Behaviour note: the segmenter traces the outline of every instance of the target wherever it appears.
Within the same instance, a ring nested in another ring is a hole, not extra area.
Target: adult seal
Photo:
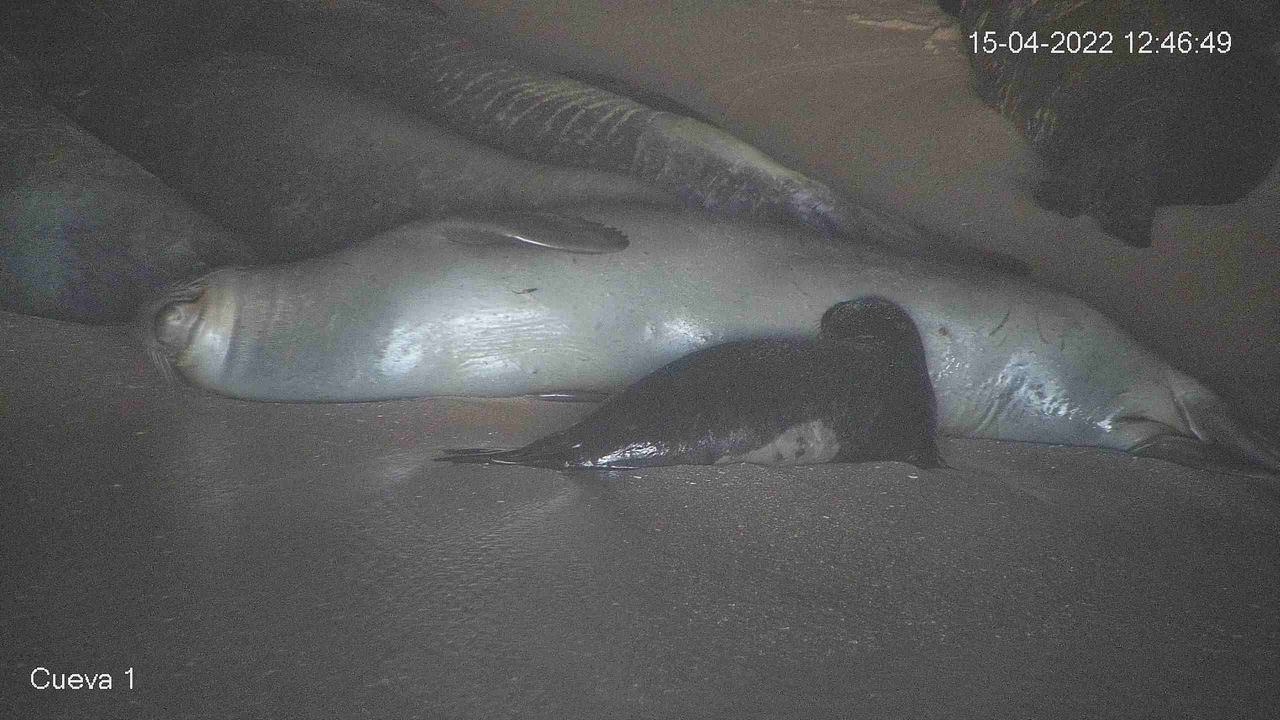
[[[943,0],[942,7],[959,16],[980,97],[1017,126],[1044,161],[1047,176],[1033,191],[1038,204],[1068,217],[1084,214],[1093,217],[1103,231],[1134,247],[1149,247],[1156,206],[1183,204],[1222,204],[1237,201],[1267,176],[1280,150],[1280,78],[1272,46],[1280,37],[1280,9],[1273,3],[1104,0]],[[1029,46],[1038,39],[1040,52]],[[1006,50],[991,43],[1009,43]]]
[[[880,298],[868,297],[834,305],[821,318],[819,339],[766,339],[731,342],[695,351],[644,377],[574,425],[515,450],[459,449],[437,459],[459,463],[514,464],[548,468],[620,469],[682,464],[704,465],[742,462],[765,465],[794,465],[895,459],[927,469],[942,466],[936,444],[936,405],[917,328],[902,309]]]
[[[782,165],[751,145],[715,127],[683,115],[659,111],[631,99],[505,56],[500,50],[455,34],[434,14],[419,8],[399,7],[363,0],[266,0],[244,26],[241,43],[266,52],[292,55],[344,74],[356,86],[478,142],[525,159],[629,174],[711,212],[763,220],[790,220],[854,238],[884,240],[911,247],[946,241],[927,236],[895,217],[849,201],[824,184]]]
[[[298,61],[254,52],[231,52],[200,60],[140,66],[113,79],[88,85],[62,78],[49,78],[47,91],[80,122],[183,193],[196,207],[228,227],[255,238],[258,253],[270,259],[298,259],[330,251],[405,222],[494,207],[530,209],[585,202],[648,202],[676,204],[678,200],[636,179],[620,174],[532,162],[507,155],[434,126],[421,118],[355,92],[327,74]]]
[[[1237,421],[1220,397],[1144,348],[1107,318],[1078,299],[1009,276],[894,255],[796,227],[732,222],[698,213],[629,206],[581,207],[581,220],[516,213],[404,226],[334,255],[282,266],[220,270],[155,300],[141,317],[151,347],[198,387],[245,399],[285,401],[351,401],[437,395],[492,396],[570,392],[612,392],[697,349],[732,341],[814,335],[816,322],[829,307],[852,298],[875,294],[904,308],[919,329],[938,402],[939,430],[946,435],[1112,448],[1192,463],[1206,461],[1215,446],[1280,470],[1280,451],[1274,441]]]

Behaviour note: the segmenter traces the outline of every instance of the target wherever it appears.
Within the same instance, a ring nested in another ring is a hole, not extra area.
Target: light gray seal
[[[1211,445],[1226,448],[1272,469],[1280,469],[1276,442],[1236,420],[1223,400],[1193,378],[1173,368],[1085,302],[1017,278],[883,253],[800,228],[726,221],[699,213],[614,205],[580,209],[587,222],[515,214],[404,226],[334,255],[277,267],[220,270],[155,301],[141,319],[151,345],[195,385],[238,398],[283,401],[351,401],[437,395],[494,396],[590,391],[610,393],[699,348],[740,340],[813,336],[817,319],[834,304],[867,294],[881,297],[904,308],[919,329],[938,402],[940,431],[945,435],[1111,448],[1190,463],[1205,459]]]
[[[620,469],[682,464],[705,465],[743,462],[764,465],[786,465],[893,460],[928,468],[942,467],[936,443],[936,404],[919,335],[908,314],[882,298],[866,297],[834,305],[821,317],[819,338],[768,339],[737,341],[700,349],[663,367],[635,383],[572,426],[514,450],[456,449],[437,459],[458,463],[516,464],[547,468]]]

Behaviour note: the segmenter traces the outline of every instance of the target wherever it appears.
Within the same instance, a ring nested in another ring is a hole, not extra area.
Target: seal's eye
[[[194,326],[199,316],[199,304],[190,302],[173,302],[162,307],[156,314],[154,323],[155,339],[164,348],[175,351],[183,349],[188,342]]]

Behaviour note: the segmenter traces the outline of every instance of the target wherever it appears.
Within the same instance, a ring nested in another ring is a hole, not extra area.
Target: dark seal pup
[[[936,403],[919,334],[911,318],[897,305],[875,296],[836,304],[824,313],[819,339],[767,339],[731,342],[696,351],[641,379],[575,425],[515,450],[458,449],[439,459],[453,462],[515,464],[549,468],[619,469],[682,464],[706,465],[743,462],[766,465],[791,465],[897,459],[926,469],[943,466],[936,445]]]

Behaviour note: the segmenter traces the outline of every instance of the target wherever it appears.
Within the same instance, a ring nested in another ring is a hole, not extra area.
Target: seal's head
[[[208,275],[171,287],[158,297],[142,306],[138,314],[136,327],[148,355],[168,383],[173,381],[173,365],[189,344],[201,316]]]
[[[909,314],[899,305],[882,297],[869,295],[838,303],[829,308],[822,316],[819,333],[822,340],[846,347],[850,351],[877,358],[878,363],[896,365],[909,377],[915,377],[925,391],[919,398],[924,404],[929,436],[936,437],[938,422],[937,398],[928,369],[924,345],[917,326]],[[922,467],[946,467],[932,441],[913,462]]]
[[[923,345],[916,326],[911,317],[898,305],[878,296],[865,296],[833,305],[823,315],[820,324],[820,335],[823,340],[875,345],[881,349],[913,354],[923,360]]]

